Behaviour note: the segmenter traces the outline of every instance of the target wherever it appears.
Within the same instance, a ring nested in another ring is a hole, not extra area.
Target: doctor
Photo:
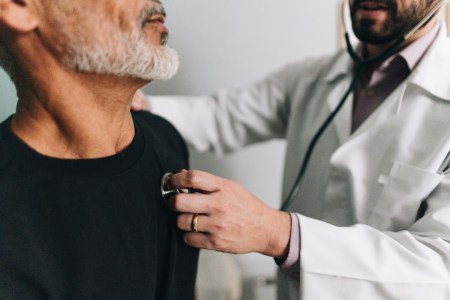
[[[330,300],[370,299],[420,300],[450,300],[450,177],[448,157],[450,149],[450,44],[445,27],[434,16],[391,57],[367,66],[358,78],[351,96],[317,142],[301,184],[300,191],[284,212],[271,209],[237,183],[198,171],[183,171],[173,176],[168,183],[170,187],[203,189],[204,194],[178,194],[171,199],[172,208],[180,213],[178,227],[186,232],[184,241],[191,246],[235,253],[257,252],[275,257],[281,269],[278,288],[278,299]],[[256,142],[283,137],[288,140],[283,187],[283,199],[290,192],[312,137],[337,104],[352,80],[355,63],[342,51],[332,56],[291,64],[249,87],[221,92],[211,97],[152,97],[152,110],[172,121],[189,143],[201,151],[230,152]],[[397,37],[408,31],[425,16],[439,0],[349,0],[354,32],[361,42],[356,51],[363,57],[374,57],[387,49]]]

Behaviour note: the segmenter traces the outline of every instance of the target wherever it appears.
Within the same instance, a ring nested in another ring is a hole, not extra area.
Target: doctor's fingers
[[[233,218],[226,216],[218,217],[217,215],[213,216],[206,214],[202,214],[184,213],[177,216],[177,227],[181,230],[189,232],[198,232],[207,233],[213,236],[215,235],[224,237],[227,236],[238,236],[242,231],[242,223],[239,218]]]
[[[131,105],[131,110],[134,111],[139,111],[143,110],[147,111],[151,111],[151,107],[150,106],[149,101],[141,90],[137,90],[133,98]]]
[[[177,218],[177,226],[180,230],[188,232],[196,232],[194,231],[205,233],[209,233],[209,231],[212,227],[211,226],[211,221],[209,216],[205,214],[182,213],[184,214],[180,214]]]
[[[214,192],[219,190],[226,180],[217,176],[204,172],[196,170],[184,170],[179,173],[172,175],[169,182],[169,186],[179,189],[192,189],[209,193]]]
[[[226,243],[222,243],[221,241],[216,239],[210,235],[204,233],[198,232],[189,232],[185,234],[184,239],[185,243],[190,246],[195,248],[213,250],[236,254],[242,253],[234,249],[230,249]],[[246,252],[241,252],[244,253]]]
[[[170,208],[174,211],[184,213],[199,213],[204,214],[209,213],[214,210],[215,201],[213,200],[211,195],[205,194],[196,193],[192,194],[184,193],[180,193],[171,197],[169,201]]]
[[[219,219],[211,217],[207,215],[183,214],[178,217],[177,225],[179,229],[186,231],[184,238],[185,243],[193,247],[227,252],[230,253],[246,253],[251,251],[245,249],[246,245],[242,246],[242,237],[238,235],[224,222]],[[194,229],[194,221],[196,232]]]

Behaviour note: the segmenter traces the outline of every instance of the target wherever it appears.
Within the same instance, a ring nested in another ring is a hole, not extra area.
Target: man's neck
[[[426,34],[433,29],[433,28],[436,24],[437,20],[436,16],[424,26],[415,33],[406,41],[401,45],[401,49],[412,43]],[[375,57],[382,54],[384,52],[392,46],[394,42],[391,43],[375,45],[376,44],[367,44],[369,43],[364,44],[365,49],[367,57]]]
[[[132,142],[134,135],[134,126],[130,111],[130,104],[137,87],[136,83],[124,86],[123,81],[99,76],[82,74],[68,77],[67,74],[57,74],[48,79],[42,78],[33,80],[36,84],[27,87],[20,95],[16,113],[12,120],[11,126],[14,133],[31,147],[41,154],[53,157],[71,159],[86,159],[103,157],[113,155],[123,150]]]

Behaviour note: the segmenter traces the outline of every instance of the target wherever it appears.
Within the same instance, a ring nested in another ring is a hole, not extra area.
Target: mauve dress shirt
[[[380,64],[368,67],[358,81],[354,90],[352,116],[352,134],[366,119],[387,97],[402,82],[408,77],[424,55],[436,37],[441,24],[437,23],[432,30],[397,53],[388,58]],[[288,256],[284,262],[277,261],[282,272],[288,275],[298,279],[300,272],[301,232],[298,217],[293,213],[291,213],[291,235]],[[360,52],[364,53],[364,45]]]

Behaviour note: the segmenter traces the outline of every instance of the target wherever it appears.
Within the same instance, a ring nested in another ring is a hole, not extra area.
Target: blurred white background
[[[288,62],[334,52],[339,47],[339,0],[314,1],[300,0],[163,0],[168,14],[167,24],[171,32],[170,45],[178,50],[181,60],[181,67],[179,72],[171,81],[152,83],[145,88],[146,94],[187,94],[192,95],[209,94],[221,88],[240,86],[250,83],[279,68]],[[220,158],[205,154],[191,153],[192,167],[208,171],[240,182],[256,195],[274,207],[278,207],[280,203],[282,166],[283,166],[284,146],[283,141],[272,141],[261,145],[253,146],[237,153]],[[237,256],[237,265],[245,282],[255,283],[258,277],[275,277],[276,268],[272,259],[255,254]],[[14,88],[5,74],[0,69],[0,121],[14,112],[16,100]],[[265,287],[257,291],[255,297],[246,293],[245,300],[255,298],[263,300],[274,299],[274,289]],[[221,270],[217,270],[217,274],[221,275]]]

